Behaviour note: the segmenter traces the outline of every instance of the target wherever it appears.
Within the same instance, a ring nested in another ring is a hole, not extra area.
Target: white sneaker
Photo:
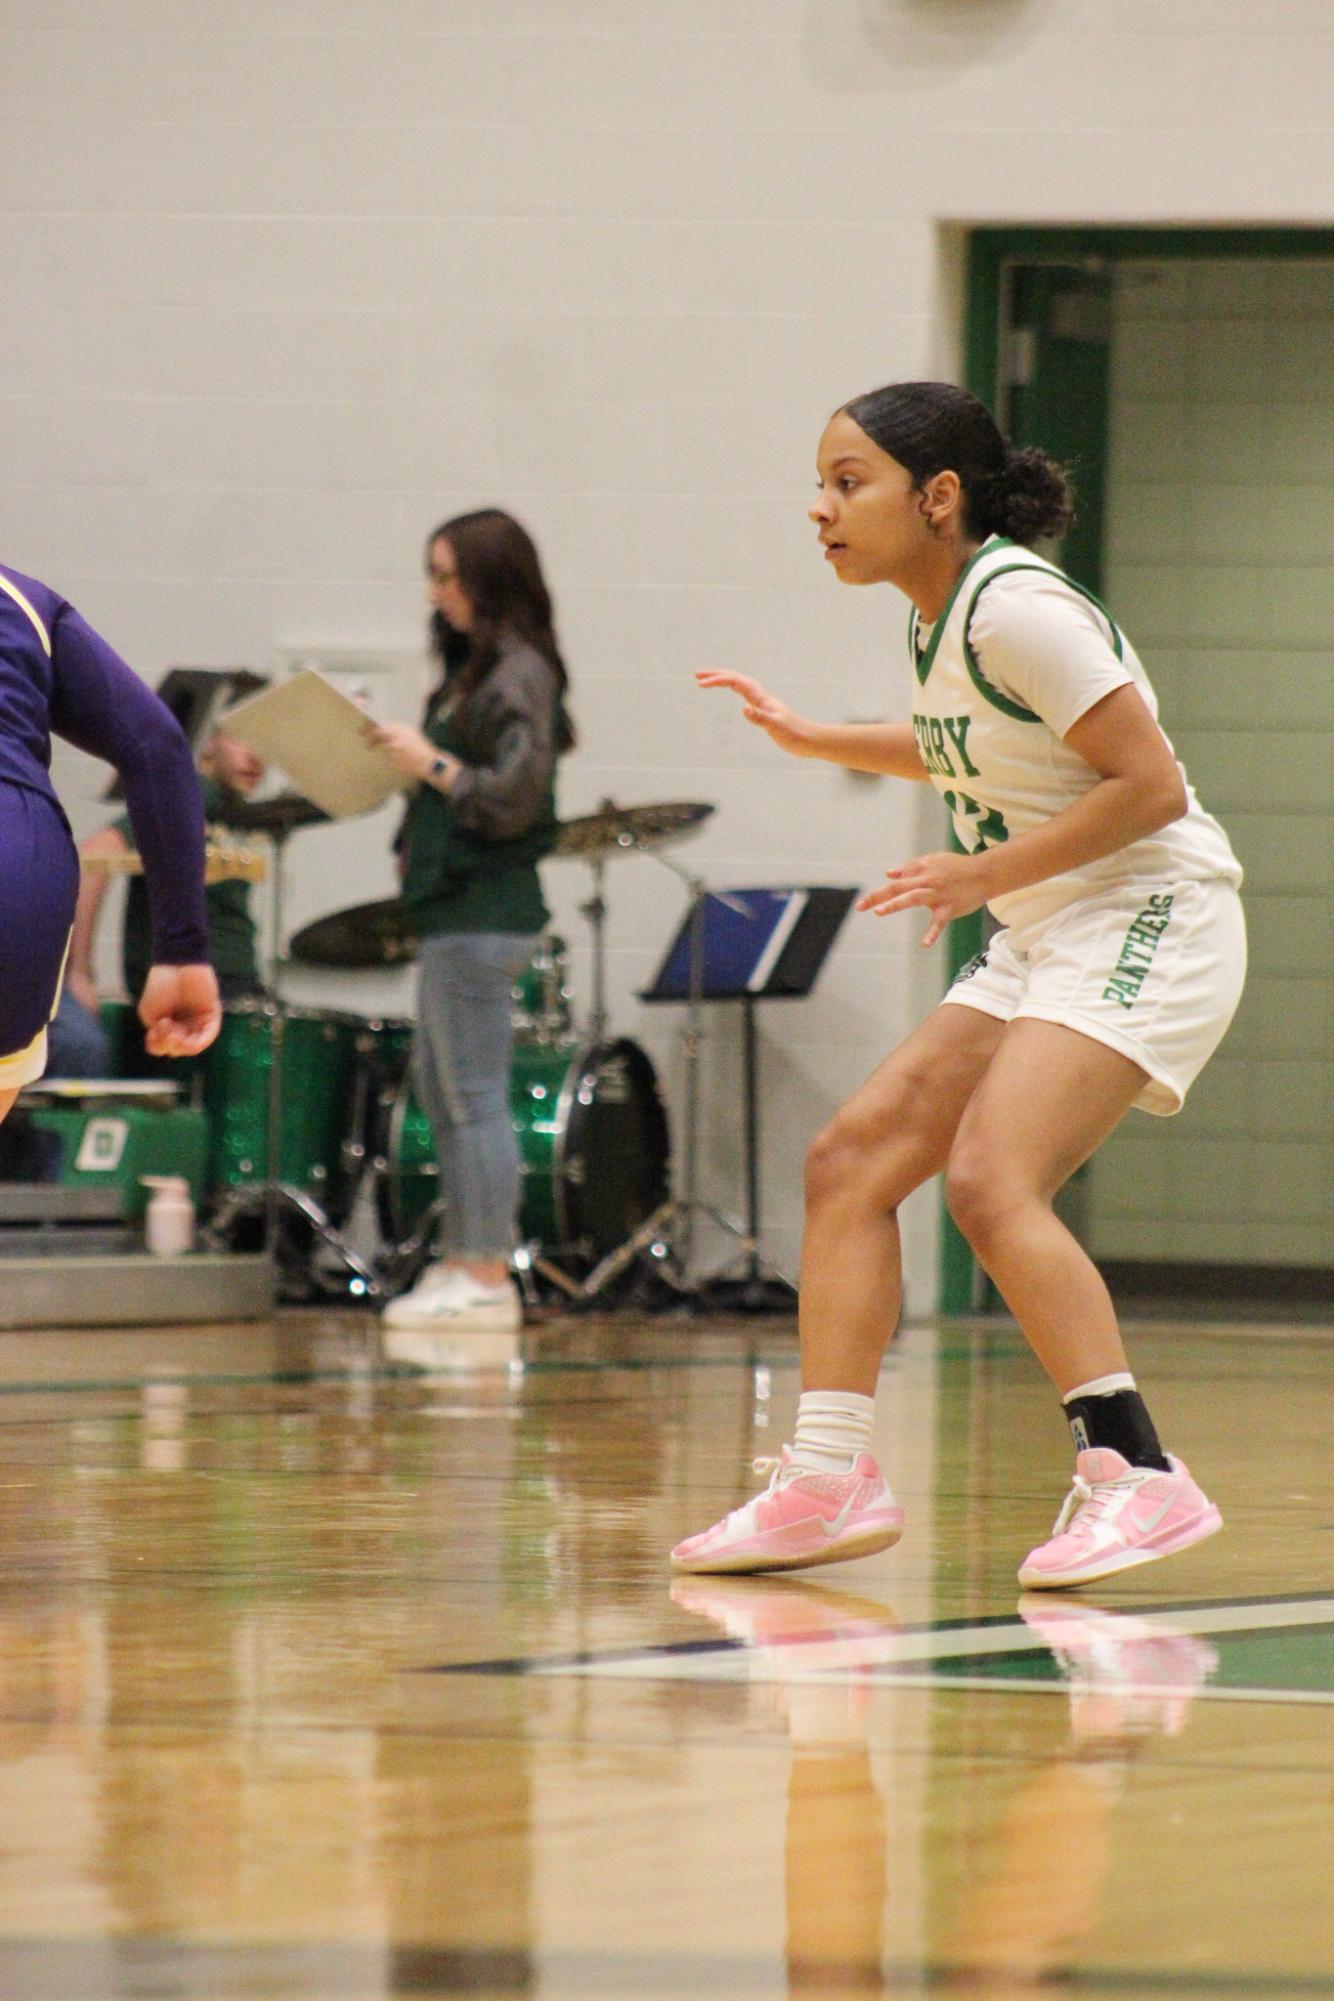
[[[522,1324],[521,1306],[515,1289],[508,1279],[495,1286],[483,1285],[456,1268],[430,1267],[412,1290],[387,1305],[381,1318],[386,1329],[444,1332],[466,1331],[517,1332]]]

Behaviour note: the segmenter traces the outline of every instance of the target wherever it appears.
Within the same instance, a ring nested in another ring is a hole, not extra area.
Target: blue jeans
[[[48,1027],[48,1051],[47,1074],[51,1077],[101,1079],[112,1075],[111,1045],[98,1017],[90,1013],[66,987],[62,991],[57,1011]]]
[[[533,956],[539,934],[447,932],[423,938],[419,961],[418,1020],[412,1059],[413,1083],[434,1135],[446,1208],[440,1248],[443,1257],[480,1262],[507,1257],[512,1249],[522,1163],[510,1111],[509,1070],[512,1036],[512,984]]]

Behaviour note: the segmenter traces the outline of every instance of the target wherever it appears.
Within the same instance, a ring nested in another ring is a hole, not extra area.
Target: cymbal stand
[[[673,1239],[673,1225],[694,1214],[695,1105],[698,1097],[692,1074],[698,1048],[697,1018],[694,1039],[687,1039],[687,1062],[693,1079],[687,1090],[686,1172],[690,1195],[688,1202],[664,1201],[620,1244],[604,1255],[583,1279],[571,1278],[533,1242],[521,1246],[515,1257],[522,1282],[535,1271],[575,1304],[584,1304],[598,1297],[617,1277],[646,1253],[651,1255],[654,1272],[682,1295],[689,1292],[682,1275],[690,1253],[688,1240],[682,1257],[679,1238]],[[589,1040],[595,1048],[604,1041],[608,1017],[605,983],[605,855],[589,857],[594,886],[592,896],[578,908],[592,928],[593,990]],[[617,848],[651,853],[648,843],[626,825],[616,836]],[[665,865],[690,885],[695,880],[669,863]],[[603,811],[613,811],[614,801],[604,800]]]
[[[595,1046],[600,1045],[605,1037],[607,1014],[605,991],[605,935],[606,903],[603,891],[606,864],[604,858],[598,857],[590,861],[593,878],[593,894],[586,902],[578,906],[580,914],[589,922],[592,933],[592,956],[593,996],[590,1020],[590,1039]]]

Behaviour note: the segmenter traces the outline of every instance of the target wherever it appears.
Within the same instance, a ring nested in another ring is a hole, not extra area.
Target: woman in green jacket
[[[434,1135],[446,1203],[441,1256],[385,1313],[390,1351],[403,1360],[430,1360],[414,1336],[463,1329],[516,1329],[521,1309],[507,1271],[522,1167],[509,1107],[512,983],[530,960],[548,917],[536,866],[555,840],[555,761],[574,741],[563,703],[569,678],[555,638],[552,607],[536,548],[524,528],[500,509],[486,509],[449,519],[430,536],[426,551],[433,640],[443,673],[428,701],[421,730],[394,724],[375,725],[369,736],[414,783],[401,839],[402,894],[409,922],[422,941],[413,1080]]]

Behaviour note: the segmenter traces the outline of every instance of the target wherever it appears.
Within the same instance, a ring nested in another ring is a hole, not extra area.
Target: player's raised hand
[[[155,1056],[182,1057],[199,1054],[213,1043],[221,1025],[221,1004],[216,976],[210,964],[179,965],[159,964],[150,968],[138,1006],[138,1016],[145,1029],[145,1046]]]
[[[726,670],[697,670],[695,678],[702,688],[728,688],[742,698],[745,719],[763,729],[780,748],[795,756],[808,757],[816,755],[813,743],[814,729],[809,720],[797,714],[755,679]]]
[[[887,872],[885,884],[860,898],[855,908],[882,916],[917,907],[928,908],[931,920],[919,943],[925,948],[933,944],[949,923],[980,908],[986,899],[987,892],[978,856],[944,852],[921,856]]]

